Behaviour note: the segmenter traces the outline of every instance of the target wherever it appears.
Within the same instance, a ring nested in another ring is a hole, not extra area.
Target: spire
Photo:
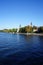
[[[20,23],[19,28],[21,28],[21,24]]]
[[[32,22],[30,24],[32,27]]]

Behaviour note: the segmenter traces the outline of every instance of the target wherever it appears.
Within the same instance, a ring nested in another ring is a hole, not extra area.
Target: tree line
[[[29,26],[20,27],[18,33],[31,33],[35,30],[38,30],[33,33],[35,33],[43,33],[43,26],[38,27],[36,26],[31,26],[27,25]],[[3,32],[14,33],[12,32],[17,33],[18,28],[17,30],[17,28],[12,28],[14,29],[8,29],[0,30],[0,32]]]
[[[12,29],[6,29],[0,30],[0,32],[2,32],[13,33],[13,32],[16,33],[17,31],[18,30],[14,28]]]
[[[19,32],[22,33],[43,33],[43,26],[38,27],[36,26],[31,26],[27,25],[29,26],[21,27],[19,30]],[[35,30],[37,31],[34,31]]]

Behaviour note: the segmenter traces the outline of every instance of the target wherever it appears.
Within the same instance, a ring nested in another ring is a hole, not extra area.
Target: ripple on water
[[[0,65],[43,65],[43,37],[39,36],[28,36],[24,35],[10,34],[4,33],[0,33]]]

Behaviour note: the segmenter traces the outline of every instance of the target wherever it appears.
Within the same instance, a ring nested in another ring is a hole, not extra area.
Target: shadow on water
[[[33,36],[29,36],[18,34],[10,34],[4,33],[0,33],[0,65],[43,65],[43,36],[35,36],[31,35]]]

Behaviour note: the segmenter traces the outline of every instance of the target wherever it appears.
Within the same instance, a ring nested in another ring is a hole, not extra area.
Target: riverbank
[[[39,35],[39,36],[43,36],[43,33],[16,33],[16,34],[24,34],[24,35]],[[15,34],[15,33],[14,33]]]
[[[27,35],[34,35],[39,36],[43,36],[43,33],[16,33],[12,32],[14,33],[10,32],[9,33],[9,34],[16,34]],[[9,32],[3,32],[6,33],[7,33]],[[0,32],[2,33],[4,33],[2,32]]]

